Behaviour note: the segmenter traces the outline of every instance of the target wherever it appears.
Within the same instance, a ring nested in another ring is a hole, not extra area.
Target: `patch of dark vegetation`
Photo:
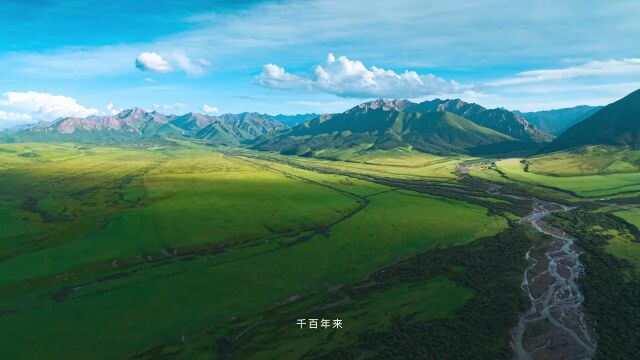
[[[262,315],[261,325],[252,325],[249,331],[237,327],[216,342],[220,359],[241,357],[246,348],[275,348],[279,342],[288,341],[277,337],[297,319],[333,306],[332,311],[339,314],[354,312],[359,300],[364,299],[376,292],[402,284],[420,284],[436,276],[446,276],[460,285],[475,290],[475,296],[451,317],[429,321],[415,321],[408,317],[394,317],[390,328],[379,331],[366,330],[358,334],[351,345],[325,353],[318,347],[310,349],[303,357],[321,359],[349,359],[371,356],[375,358],[484,359],[511,359],[513,355],[510,331],[517,322],[519,313],[525,310],[527,303],[520,289],[521,274],[527,264],[523,256],[532,243],[523,226],[516,226],[494,237],[484,238],[464,246],[438,249],[407,259],[373,274],[366,281],[341,288],[331,294],[319,294],[307,299],[303,308],[297,303],[286,303]],[[337,301],[336,296],[349,301]],[[456,271],[462,268],[466,271]]]
[[[130,356],[130,359],[141,360],[145,360],[156,359],[154,360],[163,359],[173,359],[181,353],[182,349],[174,349],[167,345],[159,345],[157,346],[151,347],[143,350]]]
[[[25,152],[18,155],[18,156],[26,158],[32,158],[40,156],[36,153],[32,152]]]
[[[586,271],[581,281],[581,286],[585,295],[585,307],[589,316],[593,319],[598,340],[595,359],[634,359],[640,352],[640,293],[640,282],[638,271],[630,262],[607,253],[605,247],[612,237],[602,230],[614,230],[632,233],[636,241],[640,241],[640,232],[636,228],[609,214],[601,213],[590,213],[579,209],[550,218],[550,222],[564,229],[578,238],[578,245],[585,250],[583,260],[586,266]]]

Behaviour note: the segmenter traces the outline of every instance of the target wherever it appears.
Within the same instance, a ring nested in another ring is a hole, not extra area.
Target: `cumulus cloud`
[[[322,91],[343,97],[416,97],[440,94],[453,94],[461,92],[463,88],[460,84],[454,81],[449,81],[431,74],[419,74],[414,71],[405,70],[401,73],[374,66],[367,68],[361,61],[351,60],[344,56],[336,58],[333,54],[329,54],[324,64],[315,66],[313,74],[307,75],[298,75],[289,73],[283,68],[274,64],[264,65],[261,74],[256,77],[257,83],[262,86],[278,89],[291,89],[308,88]]]
[[[154,52],[143,52],[138,55],[135,61],[135,65],[139,70],[149,72],[158,72],[163,73],[172,71],[173,69],[169,63],[158,54]]]
[[[640,74],[640,58],[630,58],[619,60],[591,61],[581,65],[554,69],[532,70],[518,73],[515,77],[507,78],[488,83],[489,86],[504,86],[525,84],[588,77],[631,75],[636,75]]]
[[[186,105],[182,103],[176,102],[177,103],[167,104],[155,104],[154,103],[153,108],[158,111],[168,111],[166,112],[173,111],[186,107]]]
[[[109,103],[106,108],[107,108],[108,113],[111,115],[115,115],[123,111],[123,109],[114,105],[113,103]]]
[[[0,106],[4,106],[27,113],[31,118],[39,120],[51,120],[68,116],[86,117],[92,115],[96,115],[100,113],[96,108],[88,108],[77,103],[74,98],[46,93],[30,91],[28,92],[7,92],[2,95],[6,98],[0,101]]]
[[[270,88],[279,89],[295,89],[299,88],[308,87],[313,83],[309,80],[300,75],[297,75],[286,72],[284,68],[274,64],[267,64],[263,66],[261,74],[256,77],[256,80],[259,85]]]
[[[211,105],[203,104],[201,108],[202,111],[207,114],[216,114],[220,112],[218,108],[214,106],[209,106]]]

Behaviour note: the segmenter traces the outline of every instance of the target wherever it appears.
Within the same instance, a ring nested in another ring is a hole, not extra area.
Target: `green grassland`
[[[640,229],[640,209],[636,206],[628,206],[626,207],[622,207],[620,211],[615,211],[615,215],[616,215],[622,218],[639,229]]]
[[[295,157],[272,154],[260,156],[314,167],[331,169],[341,172],[352,173],[400,179],[415,179],[433,182],[456,182],[456,169],[462,162],[472,158],[459,156],[440,156],[404,149],[396,149],[391,151],[371,151],[347,156],[343,159],[333,158],[329,159],[313,157]]]
[[[630,206],[609,206],[598,209],[597,213],[607,213],[615,215],[635,227],[637,232],[633,232],[616,229],[601,229],[597,228],[596,230],[600,230],[600,234],[607,237],[608,241],[604,248],[608,253],[617,257],[628,261],[633,264],[636,268],[640,270],[640,242],[637,236],[640,232],[640,207]]]
[[[628,147],[596,146],[587,146],[572,150],[531,157],[527,159],[528,171],[536,174],[556,176],[574,176],[602,174],[629,173],[636,173],[640,172],[640,151],[635,150]]]
[[[477,239],[498,234],[508,227],[506,219],[477,204],[402,190],[341,175],[320,173],[265,160],[223,153],[203,146],[129,147],[114,148],[51,143],[0,145],[0,294],[0,346],[3,358],[81,358],[100,353],[99,358],[118,358],[155,349],[191,347],[190,340],[210,332],[223,336],[237,321],[254,322],[257,315],[289,299],[365,280],[371,273],[414,255],[437,249],[462,246]],[[424,286],[402,284],[361,301],[369,315],[376,309],[386,312],[391,309],[422,321],[449,316],[473,297],[474,291],[444,278],[426,278]],[[452,179],[453,159],[428,157],[416,168],[387,163],[369,164],[316,160],[324,165],[338,166],[365,172],[383,172],[398,176]],[[345,320],[361,324],[366,314],[344,312]],[[420,313],[412,314],[410,310],[423,297],[431,297]],[[220,350],[213,339],[207,357],[214,357]],[[344,341],[354,340],[351,334]]]
[[[510,179],[519,182],[556,188],[564,190],[570,191],[580,196],[594,198],[611,196],[624,194],[635,195],[640,191],[640,173],[636,172],[607,174],[597,174],[574,176],[555,176],[532,172],[521,159],[514,158],[497,161],[496,163],[497,169]],[[552,173],[555,168],[567,166],[564,161],[554,163],[547,161],[543,163],[547,169],[545,173]]]
[[[340,330],[328,329],[314,330],[306,328],[302,329],[296,326],[281,326],[274,329],[270,327],[252,333],[248,345],[236,354],[236,358],[256,359],[295,358],[304,358],[311,353],[330,352],[345,346],[352,346],[358,338],[359,334],[369,331],[378,331],[391,330],[394,320],[402,318],[409,322],[417,322],[450,317],[473,297],[474,290],[463,287],[446,277],[436,276],[423,283],[404,285],[397,285],[381,291],[374,291],[366,297],[356,298],[349,306],[339,311],[340,319],[349,326]],[[336,317],[337,310],[319,311],[318,314],[326,314],[327,318]]]

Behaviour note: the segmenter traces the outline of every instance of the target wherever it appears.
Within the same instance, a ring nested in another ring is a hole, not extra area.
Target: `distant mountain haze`
[[[563,133],[567,129],[573,125],[589,117],[602,108],[602,106],[591,106],[583,105],[570,108],[533,112],[521,112],[515,111],[513,112],[523,117],[541,130],[546,132],[552,135],[557,136]]]
[[[595,113],[584,120],[572,126],[563,133],[543,150],[546,152],[556,151],[587,145],[614,145],[623,146],[640,147],[640,90],[637,90],[617,101],[602,108]]]
[[[66,117],[54,122],[37,126],[29,126],[18,128],[11,132],[5,131],[5,140],[14,141],[70,141],[108,143],[118,143],[158,137],[183,137],[199,139],[231,144],[236,144],[256,137],[287,128],[283,123],[269,115],[254,113],[228,114],[217,116],[192,113],[181,115],[165,115],[155,111],[149,112],[139,108],[135,108],[123,111],[113,116],[92,116],[85,118]]]
[[[287,115],[280,114],[273,116],[276,119],[282,123],[289,126],[295,126],[301,123],[319,116],[319,114],[313,113],[309,113],[305,114]]]

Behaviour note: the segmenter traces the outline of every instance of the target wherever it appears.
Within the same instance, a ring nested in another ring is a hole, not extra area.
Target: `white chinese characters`
[[[297,325],[302,329],[306,328],[315,330],[320,329],[343,329],[343,321],[340,319],[321,319],[315,318],[313,319],[297,319]]]

